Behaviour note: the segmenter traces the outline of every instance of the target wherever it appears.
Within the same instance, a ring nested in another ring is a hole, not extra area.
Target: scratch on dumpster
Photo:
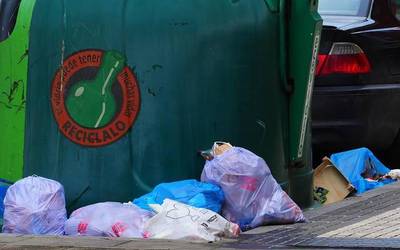
[[[67,209],[69,210],[76,205],[79,200],[89,191],[91,190],[91,188],[89,184],[77,195],[77,197],[70,202],[70,204]]]
[[[20,60],[16,63],[19,64],[28,56],[29,52],[29,51],[27,48],[24,53],[23,53],[19,59]]]
[[[158,64],[154,64],[152,67],[153,71],[156,71],[158,69],[162,69],[163,67],[163,66]]]
[[[256,120],[256,122],[262,129],[262,135],[260,139],[260,143],[261,145],[265,137],[266,131],[266,123],[264,121],[260,120]]]
[[[156,94],[152,89],[148,88],[147,91],[149,94],[155,97],[156,95]]]

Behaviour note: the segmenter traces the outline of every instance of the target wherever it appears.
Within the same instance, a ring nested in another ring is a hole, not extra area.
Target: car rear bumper
[[[327,87],[316,86],[314,91],[313,98],[312,114],[313,144],[314,151],[328,153],[332,153],[357,147],[365,146],[375,150],[387,150],[393,143],[399,131],[400,125],[400,84],[378,84],[376,85],[359,85]]]

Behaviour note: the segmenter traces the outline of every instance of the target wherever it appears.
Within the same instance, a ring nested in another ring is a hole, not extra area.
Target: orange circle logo
[[[112,143],[116,141],[126,134],[133,124],[139,111],[140,105],[140,96],[139,89],[136,78],[132,70],[127,66],[125,57],[117,51],[85,50],[76,53],[70,56],[64,61],[62,66],[56,73],[52,83],[51,94],[51,103],[54,116],[61,132],[69,139],[75,143],[85,146],[93,147],[104,146]]]

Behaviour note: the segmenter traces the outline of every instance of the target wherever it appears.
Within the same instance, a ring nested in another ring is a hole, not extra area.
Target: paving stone
[[[223,249],[220,244],[212,243],[205,243],[203,244],[178,241],[153,240],[133,240],[126,243],[115,247],[112,249],[132,249],[165,250],[172,249],[185,250],[206,250]],[[224,249],[229,249],[228,247]]]
[[[0,244],[5,244],[18,242],[26,240],[32,238],[32,237],[25,236],[21,235],[9,234],[0,234]]]
[[[340,228],[336,230],[323,234],[317,237],[338,237],[361,238],[376,238],[390,232],[393,233],[393,227],[388,225],[390,223],[396,223],[400,220],[398,220],[400,212],[400,207],[392,210],[385,212],[379,215],[370,217],[371,218],[366,219],[354,224]],[[399,233],[400,235],[400,227],[396,227]]]
[[[124,240],[112,238],[105,238],[83,237],[60,237],[38,236],[32,237],[18,237],[20,241],[13,242],[9,242],[12,244],[7,244],[7,246],[12,246],[17,245],[22,247],[27,246],[36,246],[57,247],[84,247],[105,248],[109,248],[122,243],[128,242],[131,240]]]

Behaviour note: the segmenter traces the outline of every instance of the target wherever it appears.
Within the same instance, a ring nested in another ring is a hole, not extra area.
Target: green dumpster
[[[247,148],[265,159],[275,177],[302,207],[311,205],[312,178],[309,120],[310,102],[321,24],[316,8],[318,1],[300,0],[145,0],[56,0],[21,0],[16,22],[10,36],[0,43],[0,91],[5,94],[0,96],[0,158],[0,177],[12,180],[34,174],[58,180],[64,185],[69,209],[101,201],[128,201],[148,191],[158,183],[199,177],[204,163],[198,152],[211,146],[214,141],[227,141],[232,144]]]

